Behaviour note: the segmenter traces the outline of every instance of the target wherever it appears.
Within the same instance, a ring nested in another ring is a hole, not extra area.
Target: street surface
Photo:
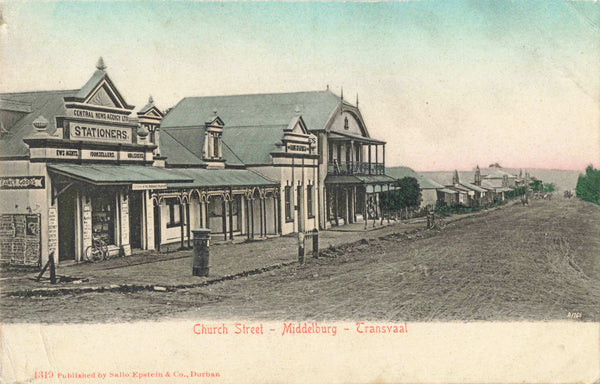
[[[252,256],[271,257],[263,266],[279,263],[278,267],[253,275],[209,284],[201,287],[179,288],[172,291],[104,292],[75,293],[57,296],[15,297],[1,296],[2,322],[120,322],[138,320],[159,320],[167,318],[216,319],[445,321],[502,320],[558,320],[599,321],[600,312],[600,207],[574,199],[557,198],[550,201],[533,200],[530,205],[510,204],[499,209],[450,220],[444,230],[424,230],[424,223],[394,225],[369,232],[327,232],[323,234],[322,258],[315,260],[307,256],[305,265],[296,264],[295,238],[282,238],[247,244],[217,246],[214,253],[225,252],[246,261],[243,255],[235,255],[235,250],[253,249]],[[141,281],[145,270],[152,276],[159,276],[165,262],[157,262],[110,270],[114,279],[124,278],[122,271],[137,274],[131,276],[132,281]],[[182,281],[189,281],[190,260],[180,259]],[[86,265],[80,265],[77,273],[84,273]],[[169,281],[177,287],[177,278],[170,277]],[[102,280],[112,276],[97,272]],[[99,263],[86,266],[100,269]],[[336,246],[327,248],[327,241]]]

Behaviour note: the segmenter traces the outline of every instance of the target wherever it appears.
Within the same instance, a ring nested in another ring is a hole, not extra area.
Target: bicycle
[[[93,234],[92,239],[92,245],[88,246],[84,254],[87,261],[92,262],[106,259],[108,255],[108,248],[106,244],[102,238],[98,234]]]

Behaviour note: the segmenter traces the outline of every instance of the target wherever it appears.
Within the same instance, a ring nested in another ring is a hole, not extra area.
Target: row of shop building
[[[434,209],[436,205],[474,207],[482,206],[498,201],[505,201],[507,193],[523,186],[528,186],[536,177],[530,176],[529,171],[520,171],[518,176],[502,169],[487,169],[481,170],[477,165],[474,171],[462,172],[440,172],[435,180],[407,167],[386,167],[386,174],[396,179],[411,177],[418,180],[422,198],[420,208]]]
[[[128,255],[136,251],[189,246],[192,228],[210,228],[214,239],[230,240],[242,237],[248,240],[349,224],[380,216],[379,195],[394,187],[395,179],[385,173],[385,142],[371,138],[356,102],[352,104],[328,90],[323,91],[185,98],[165,113],[156,107],[152,98],[139,110],[128,104],[108,75],[102,59],[84,87],[74,90],[0,93],[0,261],[28,265],[43,265],[52,253],[58,263],[81,261],[96,237],[109,245],[111,251]]]

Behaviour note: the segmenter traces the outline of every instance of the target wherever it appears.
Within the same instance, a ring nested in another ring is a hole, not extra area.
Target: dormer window
[[[209,162],[209,166],[216,166],[221,167],[223,166],[222,143],[221,144],[224,122],[216,115],[211,116],[205,124],[205,156],[204,160]]]
[[[221,135],[214,133],[213,134],[213,146],[212,157],[220,159],[222,156],[220,143],[221,137]]]

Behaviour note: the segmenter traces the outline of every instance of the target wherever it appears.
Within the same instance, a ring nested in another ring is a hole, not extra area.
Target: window
[[[349,124],[348,117],[345,117],[344,122],[344,129],[347,130],[349,129]]]
[[[220,158],[219,140],[219,136],[216,134],[214,134],[213,139],[214,137],[213,155],[216,158]]]
[[[168,199],[167,204],[169,211],[169,219],[167,223],[167,228],[178,226],[181,224],[180,209],[180,205],[178,201],[176,200],[169,200]]]
[[[314,217],[313,206],[313,190],[314,186],[313,185],[309,185],[308,184],[306,193],[307,195],[307,214],[309,218],[313,218]]]
[[[292,214],[292,197],[291,188],[290,186],[286,186],[284,190],[285,210],[285,216],[286,222],[290,222],[293,221]]]

